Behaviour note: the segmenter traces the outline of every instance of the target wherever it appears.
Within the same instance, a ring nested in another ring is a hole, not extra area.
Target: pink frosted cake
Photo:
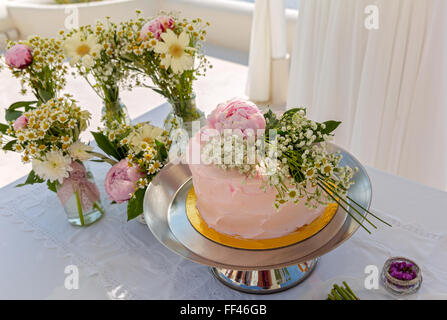
[[[312,210],[304,206],[303,200],[296,204],[292,202],[287,203],[278,210],[273,207],[276,192],[273,188],[265,192],[261,189],[262,177],[250,178],[243,183],[245,177],[235,171],[226,171],[210,165],[190,165],[194,187],[197,198],[197,207],[201,216],[210,227],[221,233],[249,239],[266,239],[280,237],[288,234],[305,225],[309,224],[322,214],[324,208]]]
[[[201,216],[208,226],[221,233],[248,239],[267,239],[280,237],[288,234],[312,222],[323,213],[324,207],[313,210],[306,207],[303,200],[296,204],[291,201],[281,206],[279,210],[274,207],[276,191],[273,187],[265,192],[262,188],[263,182],[261,175],[249,179],[235,170],[224,170],[213,165],[195,164],[190,164],[195,192],[197,197],[197,207]],[[231,106],[231,102],[225,105],[226,111],[219,110],[219,106],[208,118],[207,128],[216,128],[215,122],[218,112],[233,115],[233,111],[227,107]],[[247,111],[242,115],[249,120],[255,118],[251,123],[251,127],[262,129],[265,125],[259,117]],[[190,142],[190,152],[194,146],[202,145],[199,133]],[[244,130],[245,121],[231,121],[232,128]],[[256,107],[257,112],[262,115]]]

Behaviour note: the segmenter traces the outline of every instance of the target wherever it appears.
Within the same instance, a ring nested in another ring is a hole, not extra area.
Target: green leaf
[[[157,152],[159,156],[159,160],[162,162],[168,157],[168,153],[166,149],[165,144],[157,140],[155,140],[155,141]]]
[[[91,132],[99,148],[103,151],[108,155],[114,158],[119,161],[123,159],[124,158],[120,156],[120,154],[117,150],[113,144],[105,135],[100,132]]]
[[[50,92],[46,91],[42,89],[38,89],[38,91],[39,97],[43,100],[41,101],[45,103],[47,102],[54,97],[54,94]]]
[[[58,183],[57,181],[51,182],[49,181],[51,180],[47,180],[47,185],[49,190],[54,192],[57,193],[57,183]]]
[[[293,108],[291,109],[290,109],[285,112],[284,111],[283,117],[285,117],[294,116],[292,115],[299,111],[304,111],[305,115],[306,113],[306,109],[304,108]]]
[[[14,145],[17,141],[18,140],[12,140],[10,141],[2,147],[3,150],[7,151],[11,151],[14,149],[12,149]]]
[[[37,101],[19,101],[9,105],[11,106],[7,109],[14,110],[15,110],[22,107],[25,107],[25,111],[27,111],[32,107],[30,106],[37,103]]]
[[[271,109],[269,109],[264,115],[267,125],[266,126],[266,132],[271,129],[274,129],[279,127],[279,123],[280,123],[275,114],[273,113]]]
[[[128,202],[127,210],[127,214],[128,218],[127,221],[129,221],[135,218],[141,214],[143,213],[143,202],[146,189],[138,189],[134,194],[134,195]]]
[[[161,95],[164,97],[168,98],[168,96],[161,90],[154,88],[152,88],[152,90]]]
[[[23,112],[19,111],[11,110],[7,109],[5,112],[5,119],[8,121],[14,121],[21,116]]]
[[[5,134],[7,130],[9,127],[8,125],[1,123],[0,124],[0,132],[4,134]]]
[[[27,185],[31,185],[37,183],[42,183],[46,180],[40,178],[32,169],[28,176],[26,180],[23,184],[16,185],[16,187],[21,187]]]
[[[341,123],[342,122],[338,121],[337,121],[332,120],[324,122],[324,123],[326,127],[322,131],[323,134],[329,134],[336,130]]]
[[[26,112],[27,111],[32,107],[30,106],[37,103],[37,101],[20,101],[12,104],[6,109],[5,115],[5,119],[8,121],[13,121],[20,117],[25,110]],[[18,109],[23,108],[24,108],[24,111],[18,110]]]

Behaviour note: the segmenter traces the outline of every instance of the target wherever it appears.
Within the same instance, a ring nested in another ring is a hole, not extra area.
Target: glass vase
[[[168,100],[172,107],[171,111],[168,115],[165,121],[165,128],[172,126],[172,123],[176,123],[179,127],[183,129],[187,132],[190,137],[196,132],[193,132],[193,123],[197,120],[197,127],[194,127],[194,129],[198,129],[204,126],[206,121],[205,114],[201,110],[197,108],[196,104],[195,95],[188,99],[178,100]]]
[[[57,184],[57,194],[67,216],[68,221],[73,225],[82,227],[90,225],[97,221],[103,216],[104,212],[100,199],[100,193],[98,187],[97,187],[92,173],[86,164],[81,162],[73,161],[71,165],[72,169],[68,178],[64,179],[62,184]]]
[[[122,103],[120,99],[114,101],[103,101],[102,116],[102,120],[107,128],[111,128],[114,121],[116,121],[120,124],[124,125],[130,125],[130,119],[128,111],[126,106]]]

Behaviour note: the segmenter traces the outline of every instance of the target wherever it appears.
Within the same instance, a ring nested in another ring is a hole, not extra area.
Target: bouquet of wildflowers
[[[105,23],[98,20],[94,26],[83,26],[77,29],[72,30],[66,34],[62,31],[63,39],[63,44],[66,54],[70,60],[70,64],[76,68],[78,74],[83,77],[101,99],[104,105],[103,112],[103,120],[106,126],[110,126],[113,121],[117,121],[121,124],[129,124],[130,121],[126,107],[121,102],[119,96],[119,91],[120,87],[132,89],[131,76],[126,63],[119,59],[118,50],[120,46],[119,39],[117,35],[117,25],[107,17]]]
[[[53,98],[57,97],[58,92],[63,89],[66,83],[65,76],[68,70],[67,66],[63,64],[65,58],[61,41],[53,38],[51,39],[34,36],[25,41],[13,42],[8,42],[5,58],[0,65],[7,66],[11,71],[14,76],[20,80],[22,87],[22,94],[27,93],[27,88],[31,89],[38,102],[43,103]],[[6,112],[7,118],[17,114],[14,108],[19,106],[12,105]]]
[[[105,189],[111,200],[116,203],[128,202],[127,209],[128,220],[133,219],[143,213],[143,200],[146,188],[150,182],[166,163],[168,158],[168,153],[171,143],[169,139],[169,132],[157,127],[153,126],[146,122],[132,126],[126,125],[120,125],[116,121],[112,127],[103,129],[97,132],[92,132],[95,139],[99,147],[105,154],[94,153],[100,160],[112,164],[112,168],[108,172],[105,181]]]
[[[162,12],[158,16],[147,19],[141,17],[137,11],[137,19],[120,24],[119,29],[120,48],[119,49],[121,58],[139,75],[150,78],[152,85],[143,84],[147,87],[164,96],[172,104],[175,114],[180,117],[187,123],[198,119],[204,115],[195,107],[193,88],[193,82],[200,76],[204,75],[207,69],[211,67],[208,60],[201,52],[201,41],[205,41],[206,33],[205,29],[208,24],[199,19],[190,20],[178,18],[175,14]]]
[[[339,165],[342,157],[338,152],[330,152],[327,144],[330,140],[333,132],[341,123],[336,121],[329,121],[322,123],[315,122],[307,118],[305,109],[301,108],[292,109],[279,116],[270,111],[262,114],[254,103],[247,101],[236,99],[220,105],[209,115],[206,128],[201,134],[206,136],[206,143],[201,150],[202,160],[207,164],[212,164],[226,170],[237,170],[248,178],[257,176],[261,171],[265,177],[263,189],[274,188],[277,192],[274,206],[278,209],[284,204],[290,201],[294,202],[303,201],[307,207],[313,208],[335,202],[366,230],[370,232],[359,220],[346,209],[348,205],[363,219],[376,228],[374,224],[366,217],[366,212],[381,221],[385,222],[347,196],[347,192],[353,181],[353,176],[358,169]],[[357,208],[347,202],[348,200],[357,205]]]
[[[84,225],[84,215],[96,209],[102,214],[99,191],[95,184],[89,180],[88,174],[82,162],[91,158],[92,148],[79,140],[79,135],[87,128],[91,114],[87,111],[83,111],[70,96],[66,96],[49,100],[34,107],[26,106],[23,112],[15,121],[11,121],[7,124],[2,124],[1,128],[5,135],[1,137],[0,144],[3,150],[21,153],[23,163],[32,163],[32,170],[23,185],[46,182],[49,189],[57,193],[63,205],[67,204],[73,197],[76,201],[78,217],[80,225]]]

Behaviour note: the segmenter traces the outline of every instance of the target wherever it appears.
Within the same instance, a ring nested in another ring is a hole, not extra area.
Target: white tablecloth
[[[145,225],[136,221],[126,222],[125,205],[111,205],[104,196],[106,214],[100,221],[86,228],[77,228],[70,225],[55,194],[47,190],[45,185],[28,186],[21,188],[13,187],[24,179],[0,189],[0,298],[45,299],[111,298],[116,299],[292,299],[308,298],[321,299],[326,297],[332,284],[347,280],[362,298],[386,299],[393,298],[381,288],[377,290],[366,290],[363,285],[366,275],[363,271],[367,265],[376,265],[380,270],[387,257],[399,255],[414,259],[422,267],[424,280],[420,292],[412,297],[417,299],[432,298],[447,299],[447,217],[444,212],[447,207],[447,194],[368,167],[373,187],[373,210],[392,224],[392,229],[382,225],[370,235],[360,229],[348,242],[322,257],[314,273],[303,283],[289,291],[267,296],[257,296],[240,293],[227,288],[213,278],[206,267],[184,259],[170,251],[158,242]],[[68,290],[64,287],[65,269],[69,265],[76,265],[79,270],[79,289]],[[154,124],[160,124],[169,110],[166,104],[148,113],[139,120],[151,119]],[[103,190],[103,182],[108,166],[104,164],[91,163],[99,187]]]

